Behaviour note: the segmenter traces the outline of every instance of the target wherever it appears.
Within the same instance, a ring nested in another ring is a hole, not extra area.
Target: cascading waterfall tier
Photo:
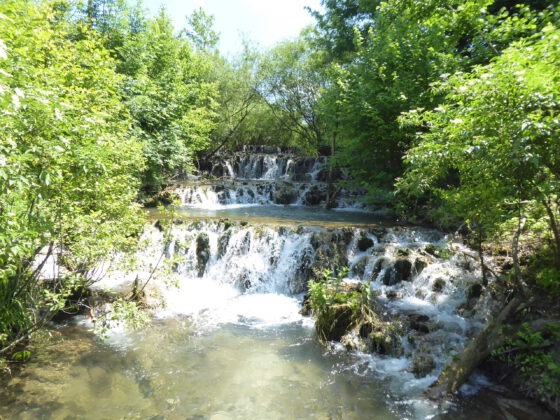
[[[292,150],[252,146],[248,146],[240,151],[216,156],[214,162],[200,163],[200,178],[188,178],[177,185],[176,190],[180,196],[185,207],[213,209],[230,206],[273,205],[325,206],[327,201],[339,208],[359,209],[364,208],[363,191],[335,187],[333,183],[341,180],[344,176],[338,168],[330,168],[327,157],[307,157],[295,155]],[[331,196],[336,198],[331,201]]]
[[[169,273],[149,284],[149,299],[153,305],[163,307],[158,313],[164,317],[182,314],[190,317],[203,328],[212,328],[225,323],[245,323],[253,326],[299,322],[306,320],[299,312],[310,279],[318,278],[327,268],[336,271],[343,267],[350,268],[344,282],[350,284],[364,284],[371,289],[376,308],[384,318],[399,322],[402,326],[399,338],[401,345],[398,353],[386,355],[388,364],[400,366],[397,374],[421,378],[425,386],[435,379],[437,373],[448,359],[462,350],[468,338],[482,327],[491,301],[486,295],[480,293],[480,271],[475,258],[467,248],[436,231],[403,227],[337,228],[251,225],[227,220],[188,222],[177,221],[164,232],[152,226],[146,234],[147,245],[140,259],[145,263],[144,275],[145,280],[161,258],[172,274],[174,286],[169,286]],[[372,370],[384,365],[378,360]]]

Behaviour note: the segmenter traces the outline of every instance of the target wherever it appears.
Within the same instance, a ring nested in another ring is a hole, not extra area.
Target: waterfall
[[[218,156],[215,162],[204,165],[209,171],[202,173],[202,177],[186,179],[178,189],[185,207],[213,209],[243,205],[293,205],[318,207],[327,205],[328,178],[334,173],[335,180],[342,177],[341,170],[329,171],[327,158],[298,156],[289,150],[254,146],[246,146],[240,151]],[[363,192],[350,190],[346,188],[337,188],[338,196],[335,201],[340,209],[353,210],[362,210],[367,208],[363,198]],[[206,184],[203,188],[199,182],[206,179]]]
[[[474,298],[468,294],[480,277],[480,270],[475,259],[467,256],[470,251],[437,231],[409,228],[336,228],[251,225],[223,220],[175,224],[168,237],[153,227],[147,231],[145,240],[150,244],[145,251],[152,257],[143,257],[144,265],[154,267],[158,252],[164,252],[165,260],[175,279],[173,288],[169,286],[169,276],[164,276],[164,281],[154,281],[149,288],[152,299],[161,299],[159,317],[187,315],[204,327],[212,328],[223,323],[244,323],[255,326],[304,321],[299,309],[309,280],[336,262],[350,267],[345,283],[367,283],[385,315],[402,322],[406,326],[401,338],[405,357],[390,361],[404,365],[403,372],[411,370],[414,358],[428,349],[436,370],[464,347],[468,338],[483,325],[490,300],[485,296]]]
[[[205,209],[217,209],[229,207],[252,205],[274,204],[275,185],[271,183],[250,183],[222,182],[215,184],[192,184],[179,187],[176,191],[185,207]]]
[[[388,392],[401,396],[418,395],[433,382],[451,357],[460,353],[469,339],[483,327],[493,301],[488,293],[481,293],[480,270],[475,253],[437,230],[390,226],[367,219],[365,227],[349,227],[353,223],[364,225],[353,216],[360,213],[336,212],[342,216],[337,226],[332,224],[332,213],[321,213],[318,219],[305,219],[303,209],[314,210],[326,200],[326,158],[305,158],[258,148],[229,156],[215,173],[224,175],[211,181],[191,180],[175,189],[182,201],[185,220],[177,220],[164,230],[161,223],[147,228],[143,238],[145,245],[138,256],[140,267],[134,275],[142,284],[150,280],[145,290],[147,303],[162,320],[188,319],[198,333],[212,333],[228,326],[250,329],[290,328],[295,325],[309,330],[314,319],[301,313],[310,280],[321,279],[327,269],[344,276],[338,286],[344,289],[368,288],[372,306],[382,323],[398,325],[390,339],[399,345],[389,348],[373,348],[373,332],[347,331],[339,343],[329,347],[335,352],[354,351],[354,359],[345,368],[359,375],[374,375],[387,381]],[[362,208],[361,193],[343,189],[338,206],[353,210]],[[117,271],[107,273],[97,287],[112,288],[111,284],[122,284],[127,275]],[[260,215],[286,209],[294,214],[264,225]],[[264,209],[261,214],[248,211],[247,206]]]

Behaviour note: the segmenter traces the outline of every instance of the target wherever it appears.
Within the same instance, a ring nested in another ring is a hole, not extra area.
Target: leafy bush
[[[535,388],[538,398],[544,401],[552,401],[552,404],[559,404],[558,397],[560,395],[560,363],[554,357],[550,349],[556,345],[560,339],[560,329],[554,325],[549,325],[550,333],[546,337],[540,332],[533,332],[527,323],[524,323],[521,330],[516,333],[513,337],[506,340],[506,345],[492,353],[497,359],[517,367],[525,380],[528,388]]]
[[[542,287],[546,290],[555,293],[560,293],[560,270],[553,268],[546,268],[542,270],[537,274],[537,284]]]

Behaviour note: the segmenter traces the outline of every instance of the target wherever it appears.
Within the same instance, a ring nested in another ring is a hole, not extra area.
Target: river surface
[[[312,318],[300,315],[302,293],[287,293],[279,284],[291,275],[291,263],[306,256],[304,250],[312,233],[289,233],[246,231],[239,227],[231,235],[228,251],[221,257],[211,254],[204,274],[196,275],[195,262],[177,270],[180,285],[163,290],[165,305],[154,310],[149,324],[140,330],[129,331],[115,325],[103,340],[92,332],[92,322],[87,318],[75,318],[63,325],[53,325],[49,333],[51,338],[34,349],[31,359],[13,378],[5,382],[0,397],[0,418],[11,419],[310,419],[548,419],[546,413],[498,388],[479,374],[464,388],[459,398],[452,402],[435,403],[424,398],[423,392],[437,377],[436,373],[420,378],[412,375],[408,358],[349,352],[338,344],[323,345],[317,339]],[[180,216],[195,219],[230,219],[269,224],[277,223],[331,226],[346,225],[373,225],[387,221],[380,216],[363,212],[329,211],[289,206],[237,207],[211,210],[183,209]],[[433,312],[450,306],[447,302],[424,303],[410,284],[398,292],[406,295],[402,304],[430,307]],[[260,276],[250,281],[254,289],[244,291],[227,280],[240,270]],[[223,225],[217,233],[207,230],[213,249],[223,236]],[[195,248],[182,256],[196,261]],[[450,324],[464,321],[456,314]],[[184,241],[187,230],[176,234]],[[269,248],[275,252],[274,258],[266,254]],[[377,288],[384,294],[386,287],[381,284]],[[251,236],[250,246],[245,239]]]
[[[3,390],[0,399],[0,414],[6,419],[330,419],[529,419],[534,418],[525,405],[484,391],[486,395],[464,396],[459,403],[440,406],[423,399],[414,384],[394,380],[391,375],[402,369],[402,360],[388,360],[336,350],[328,351],[315,339],[310,319],[277,325],[252,324],[247,320],[202,330],[184,317],[173,317],[153,321],[149,327],[133,332],[113,331],[105,341],[101,341],[88,331],[87,322],[60,327],[52,332],[58,339],[36,353],[30,363]],[[541,414],[540,420],[550,418]]]
[[[292,205],[233,205],[231,206],[222,206],[212,209],[180,207],[176,210],[175,216],[182,219],[198,220],[203,219],[229,219],[239,221],[249,221],[253,224],[268,224],[275,225],[282,224],[311,226],[315,225],[327,227],[358,226],[363,226],[379,224],[396,225],[395,219],[381,212],[377,213],[343,209],[337,209],[327,210],[323,208]],[[162,217],[161,211],[151,208],[148,212],[148,218],[155,219]]]

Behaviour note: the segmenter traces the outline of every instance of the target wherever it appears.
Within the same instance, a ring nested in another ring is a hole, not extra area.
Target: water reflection
[[[2,411],[10,418],[34,419],[39,418],[166,418],[235,418],[239,419],[282,418],[398,418],[387,405],[381,383],[354,374],[341,368],[347,364],[342,355],[324,355],[324,349],[314,340],[311,329],[299,323],[267,329],[253,329],[246,326],[230,324],[204,334],[195,333],[187,320],[177,318],[158,321],[143,331],[130,334],[112,335],[106,343],[97,342],[86,330],[71,326],[64,332],[65,339],[45,352],[27,367],[21,377],[12,380],[2,401]]]
[[[303,223],[307,226],[317,225],[326,227],[361,226],[380,224],[388,224],[395,225],[395,221],[388,216],[381,213],[375,213],[360,211],[336,210],[327,210],[323,208],[318,208],[298,206],[266,205],[241,205],[237,206],[224,206],[223,208],[210,210],[198,208],[181,207],[177,208],[177,217],[188,219],[216,219],[227,218],[233,220],[251,220],[251,224],[265,223],[269,224],[298,224]],[[162,214],[156,209],[149,209],[148,218],[158,218]]]

